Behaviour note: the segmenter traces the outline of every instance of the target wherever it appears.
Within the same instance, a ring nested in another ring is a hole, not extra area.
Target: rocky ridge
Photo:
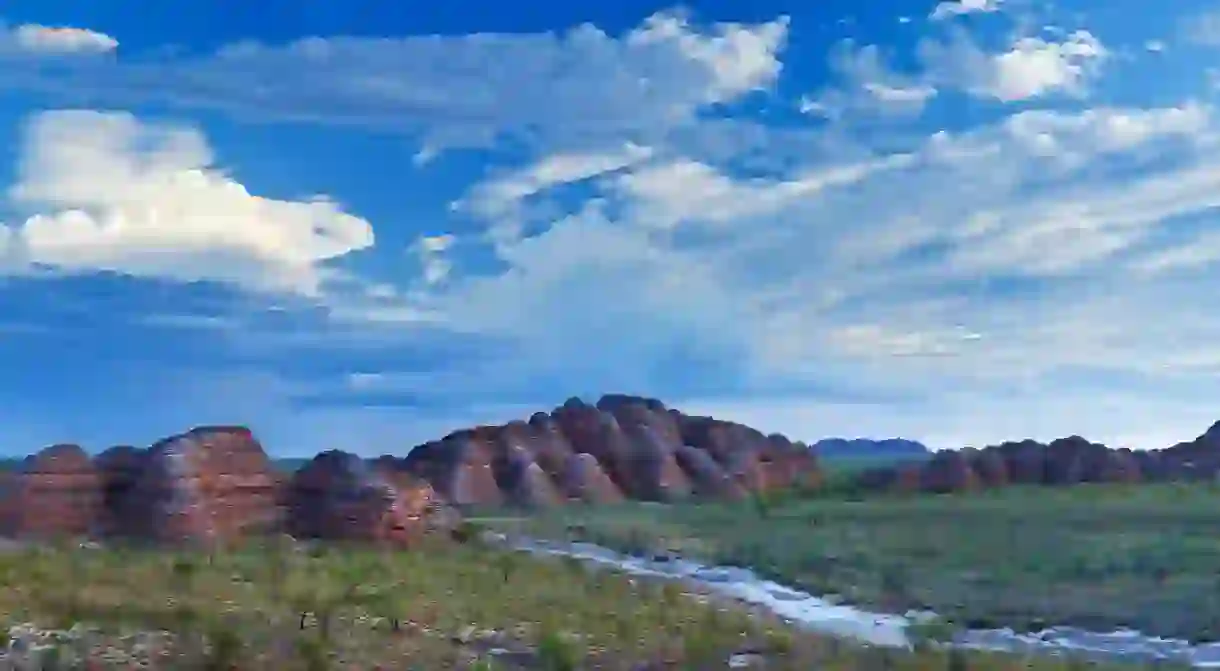
[[[895,464],[861,471],[855,483],[864,490],[918,491],[944,493],[1017,485],[1064,486],[1087,483],[1121,483],[1216,480],[1220,475],[1220,421],[1197,438],[1160,449],[1135,450],[1128,448],[1112,448],[1075,435],[1043,443],[1032,440],[1010,441],[985,447],[938,451],[928,459]]]
[[[276,474],[262,445],[248,428],[237,426],[199,427],[144,448],[116,446],[91,457],[77,445],[55,445],[27,458],[20,469],[0,480],[0,535],[28,538],[120,538],[156,542],[224,543],[243,538],[286,532],[298,538],[361,541],[408,547],[425,534],[454,528],[462,508],[508,505],[536,508],[578,503],[602,504],[624,500],[673,501],[690,498],[741,499],[755,492],[820,485],[817,457],[805,444],[736,423],[681,413],[651,398],[606,394],[593,405],[574,398],[549,413],[538,412],[527,420],[461,430],[411,449],[405,456],[386,455],[369,461],[335,449],[321,453],[289,475]]]

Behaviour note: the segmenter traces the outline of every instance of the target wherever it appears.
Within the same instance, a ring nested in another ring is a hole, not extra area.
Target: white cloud
[[[1215,47],[1220,45],[1220,11],[1208,11],[1201,13],[1188,15],[1180,21],[1180,32],[1187,41],[1198,45]]]
[[[1013,115],[1004,124],[1010,136],[1018,140],[1030,151],[1052,158],[1065,165],[1086,161],[1098,154],[1120,152],[1137,148],[1153,140],[1176,139],[1192,142],[1201,142],[1212,139],[1208,134],[1213,133],[1213,110],[1192,100],[1179,106],[1147,109],[1124,109],[1096,107],[1071,115],[1046,111],[1034,110]]]
[[[732,222],[747,217],[764,215],[780,211],[792,203],[815,197],[824,190],[857,182],[878,171],[901,167],[910,161],[910,156],[896,155],[879,160],[812,170],[790,179],[773,181],[762,180],[740,183],[705,164],[687,160],[678,160],[646,166],[613,179],[611,188],[625,195],[634,203],[631,217],[645,227],[668,228],[690,221],[705,223]]]
[[[844,88],[826,90],[803,97],[800,103],[801,111],[837,120],[849,114],[908,114],[921,112],[926,102],[938,94],[937,88],[918,77],[896,72],[889,67],[880,49],[875,45],[864,45],[857,48],[854,42],[847,40],[840,43],[832,53],[830,60],[831,68],[844,83]]]
[[[454,204],[453,233],[421,237],[407,250],[419,261],[421,278],[365,286],[367,301],[334,306],[327,328],[351,327],[383,345],[407,337],[401,321],[427,321],[447,338],[470,338],[498,349],[494,363],[458,361],[441,373],[364,369],[344,379],[347,388],[370,394],[496,391],[509,396],[545,387],[656,392],[686,410],[707,410],[812,440],[826,434],[910,434],[940,445],[1076,432],[1146,446],[1194,434],[1213,419],[1203,401],[1220,392],[1220,300],[1204,289],[1220,279],[1220,241],[1208,231],[1220,206],[1220,159],[1215,110],[1197,101],[1135,105],[1130,95],[1089,98],[1111,53],[1091,31],[1026,33],[986,47],[950,22],[945,40],[924,39],[911,66],[897,71],[878,47],[847,45],[832,60],[844,86],[807,97],[801,105],[833,122],[781,130],[759,121],[708,120],[708,105],[775,88],[788,21],[699,27],[675,14],[661,14],[617,38],[587,25],[557,35],[308,40],[285,46],[247,45],[199,60],[141,64],[142,81],[159,89],[137,97],[312,122],[353,124],[421,133],[420,163],[455,145],[507,143],[517,165],[494,170]],[[222,279],[255,288],[313,293],[332,276],[327,263],[373,243],[368,225],[331,204],[259,199],[216,168],[203,136],[185,129],[147,128],[130,117],[76,114],[32,134],[16,194],[34,214],[24,225],[1,230],[24,264],[51,263],[66,273],[111,268],[143,276]],[[965,92],[984,113],[936,116],[957,126],[906,133],[853,134],[857,111],[883,121],[960,101]],[[123,91],[133,70],[101,60],[106,85]],[[872,404],[826,401],[810,388],[872,398]],[[995,3],[962,2],[944,12],[993,11]],[[1141,427],[1143,409],[1159,420],[1175,430]],[[683,403],[677,376],[702,390]],[[979,98],[1023,106],[978,105]],[[457,253],[487,252],[468,263]]]
[[[1106,58],[1107,52],[1099,40],[1087,31],[1081,30],[1071,33],[1063,42],[1054,42],[1035,37],[1026,37],[1017,41],[1009,51],[994,57],[991,77],[980,85],[979,90],[986,92],[1005,102],[1028,99],[1054,91],[1076,94],[1083,93],[1088,79]]]
[[[493,145],[506,135],[574,150],[630,141],[645,147],[656,134],[691,121],[698,110],[711,104],[729,102],[773,85],[781,70],[779,54],[785,46],[789,24],[785,17],[757,24],[729,23],[699,25],[674,12],[661,12],[617,36],[586,23],[560,32],[528,34],[427,35],[396,38],[329,37],[308,38],[284,45],[249,43],[230,45],[209,56],[160,56],[155,60],[133,58],[58,67],[53,71],[0,61],[0,89],[33,89],[43,93],[119,105],[153,101],[181,108],[219,110],[254,118],[362,126],[420,136],[423,148],[415,160],[423,164],[448,148]]]
[[[926,38],[920,41],[916,50],[917,72],[908,74],[893,69],[876,45],[857,45],[849,40],[840,43],[831,57],[831,66],[841,84],[806,96],[800,100],[801,111],[836,120],[848,120],[860,116],[922,113],[927,102],[946,90],[962,91],[975,97],[1008,103],[1025,102],[1056,95],[1084,98],[1111,54],[1099,39],[1086,30],[1078,30],[1052,39],[1035,36],[1019,36],[1003,49],[996,51],[985,49],[966,33],[954,31],[944,40]]]
[[[5,41],[25,52],[36,54],[92,54],[112,52],[118,48],[118,41],[110,35],[82,28],[60,26],[56,27],[33,24],[23,24],[11,29],[7,36],[0,35],[0,51]]]
[[[653,154],[653,149],[628,142],[622,147],[609,150],[558,154],[546,157],[532,165],[481,183],[462,199],[452,204],[451,210],[467,212],[481,218],[501,222],[495,233],[499,236],[512,237],[518,233],[516,226],[519,207],[528,198],[553,187],[574,183],[617,171],[647,159]]]
[[[19,167],[19,178],[8,194],[19,207],[35,212],[22,223],[8,228],[10,271],[21,272],[31,266],[49,266],[62,273],[86,273],[107,270],[135,276],[231,282],[251,289],[317,294],[329,272],[324,263],[374,244],[371,225],[323,197],[297,202],[256,196],[215,166],[211,151],[203,134],[189,127],[143,123],[129,114],[82,111],[57,111],[38,114],[26,126]]]
[[[1077,30],[1055,39],[1032,36],[1019,36],[1004,50],[992,53],[984,50],[960,32],[944,43],[927,39],[920,43],[918,53],[925,79],[931,85],[961,89],[980,97],[991,98],[1004,102],[1016,102],[1057,94],[1080,97],[1088,93],[1088,86],[1098,75],[1111,54],[1099,39],[1086,30]]]
[[[709,37],[692,32],[690,23],[676,14],[654,14],[646,19],[643,26],[630,34],[627,39],[627,45],[647,48],[658,45],[674,45],[683,56],[706,67],[712,76],[703,102],[723,102],[737,98],[742,94],[768,87],[778,76],[782,65],[775,56],[785,44],[789,21],[786,17],[755,26],[736,24],[721,24],[715,36]]]
[[[948,0],[938,3],[930,14],[929,19],[935,21],[942,20],[956,16],[974,13],[986,13],[998,11],[1002,0]]]
[[[499,249],[505,272],[457,277],[429,303],[462,329],[518,342],[521,357],[546,370],[563,369],[608,388],[640,388],[652,379],[640,371],[679,347],[698,346],[708,358],[731,362],[735,375],[762,390],[785,384],[813,383],[939,398],[955,389],[985,396],[1013,386],[1028,394],[1037,381],[1074,367],[1137,375],[1198,370],[1201,362],[1220,362],[1212,318],[1181,333],[1172,352],[1161,347],[1165,333],[1143,333],[1130,319],[1149,311],[1188,310],[1180,282],[1205,269],[1210,257],[1177,261],[1175,276],[1133,275],[1126,269],[1151,263],[1167,249],[1158,236],[1175,229],[1169,223],[1220,206],[1220,177],[1215,119],[1209,107],[1186,102],[1179,107],[1024,111],[966,133],[935,133],[917,150],[799,167],[783,175],[743,179],[713,165],[677,156],[657,156],[595,181],[586,205],[563,219],[531,222],[545,231]],[[993,292],[989,284],[1024,279],[1040,283],[1039,294]],[[1164,331],[1184,322],[1185,316],[1164,322]]]
[[[423,281],[428,285],[436,285],[446,280],[452,269],[452,263],[446,255],[456,241],[456,237],[450,234],[443,234],[432,236],[420,236],[410,250],[419,258],[423,271]]]
[[[1191,270],[1220,262],[1220,235],[1213,233],[1204,233],[1186,242],[1164,247],[1139,260],[1135,264],[1136,269],[1146,274],[1155,274],[1184,269]]]

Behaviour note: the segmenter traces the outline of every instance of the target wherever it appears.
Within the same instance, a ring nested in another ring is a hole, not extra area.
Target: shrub
[[[537,646],[537,652],[539,667],[545,671],[574,671],[578,668],[583,656],[576,642],[557,629],[547,629],[541,634]]]

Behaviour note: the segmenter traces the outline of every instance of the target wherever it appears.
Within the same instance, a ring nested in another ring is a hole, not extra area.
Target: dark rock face
[[[653,399],[615,394],[602,397],[595,405],[572,398],[550,413],[535,413],[528,422],[516,421],[501,427],[485,427],[457,433],[441,441],[418,446],[402,461],[402,467],[429,481],[438,492],[457,505],[508,503],[530,506],[554,505],[565,501],[608,502],[626,498],[651,501],[676,501],[692,496],[735,499],[754,491],[800,486],[815,487],[821,482],[817,459],[806,446],[779,435],[768,436],[746,426],[705,417],[690,417]],[[477,450],[468,444],[454,444],[458,439],[479,441]]]
[[[101,480],[88,455],[78,445],[62,444],[50,447],[26,459],[22,469],[11,484],[11,507],[8,523],[13,535],[40,538],[79,537],[97,533],[102,491]]]
[[[762,434],[746,426],[705,417],[681,417],[679,423],[685,443],[708,453],[728,473],[749,491],[765,491],[768,484],[759,458],[760,444],[766,440]]]
[[[290,474],[277,471],[254,436],[244,427],[206,426],[161,440],[148,448],[112,447],[92,459],[79,447],[60,444],[26,460],[22,471],[0,480],[0,532],[31,536],[102,536],[161,542],[227,543],[284,531],[301,536],[407,546],[429,529],[444,529],[460,520],[459,508],[508,504],[536,508],[576,502],[603,504],[624,500],[675,501],[690,497],[732,500],[770,489],[817,486],[821,479],[816,457],[807,446],[777,434],[768,436],[747,426],[706,417],[690,417],[653,399],[618,394],[604,396],[594,405],[573,398],[550,413],[536,413],[527,420],[460,430],[412,449],[405,457],[387,456],[367,461],[337,450],[320,454]]]
[[[94,458],[94,464],[98,471],[101,481],[101,505],[99,524],[102,534],[108,536],[121,534],[126,529],[124,515],[130,515],[135,511],[128,511],[129,506],[127,502],[144,466],[146,453],[134,447],[128,446],[117,446],[105,450]],[[132,524],[129,519],[126,524]]]
[[[267,456],[249,430],[242,427],[202,427],[160,441],[139,455],[139,468],[127,470],[128,475],[108,480],[105,487],[116,504],[111,516],[114,532],[123,535],[169,542],[225,542],[269,532],[277,528],[276,485]],[[129,456],[112,456],[110,466],[134,460]],[[112,473],[124,470],[118,466]]]
[[[578,453],[571,456],[567,461],[560,482],[569,498],[593,504],[605,504],[623,501],[625,497],[623,493],[603,469],[595,457],[588,453]]]
[[[973,469],[966,455],[957,451],[939,451],[923,465],[919,480],[920,488],[924,491],[943,493],[978,490],[981,486],[980,479]]]
[[[418,480],[408,480],[400,472],[395,478],[353,454],[340,451],[329,451],[320,454],[296,472],[286,486],[287,533],[299,538],[364,542],[369,542],[396,547],[410,547],[429,530],[429,517],[436,512],[438,501],[430,486]]]
[[[1181,442],[1157,452],[1155,469],[1162,471],[1164,477],[1168,479],[1197,480],[1213,479],[1220,470],[1220,422],[1216,422],[1205,432],[1192,441]]]
[[[1046,446],[1031,440],[1026,440],[1019,442],[1004,442],[996,448],[1005,462],[1010,483],[1015,484],[1043,484],[1045,475]]]
[[[1128,448],[1114,449],[1078,436],[1068,436],[1044,444],[1029,439],[986,447],[980,450],[971,448],[938,452],[922,471],[919,485],[915,486],[910,476],[913,465],[900,464],[892,467],[871,469],[858,476],[856,485],[865,490],[954,491],[1010,485],[1068,486],[1091,483],[1128,483],[1170,481],[1215,480],[1220,476],[1220,421],[1197,438],[1162,449],[1135,450]],[[959,455],[964,464],[959,463],[950,454]]]
[[[979,484],[984,488],[1002,487],[1008,484],[1008,474],[1007,465],[1001,454],[994,448],[986,448],[981,450],[966,451],[966,456],[972,469],[977,476]]]
[[[659,431],[649,424],[632,424],[625,432],[629,441],[628,478],[635,484],[633,488],[637,498],[654,501],[673,501],[683,499],[690,495],[692,486],[676,459],[675,444],[664,439]]]
[[[58,444],[25,459],[17,472],[0,473],[0,533],[36,538],[114,536],[168,542],[227,542],[286,530],[299,536],[407,547],[429,531],[451,530],[460,520],[459,507],[508,505],[543,507],[575,502],[602,504],[624,500],[674,501],[689,497],[732,500],[775,489],[819,487],[822,473],[815,450],[778,434],[766,435],[747,426],[709,417],[688,416],[653,399],[616,394],[603,397],[594,406],[573,398],[550,413],[536,413],[527,420],[461,430],[415,448],[404,457],[385,456],[369,461],[339,450],[319,454],[291,475],[276,472],[258,440],[244,427],[201,427],[163,440],[144,450],[120,445],[90,458],[78,445]],[[1220,421],[1197,438],[1158,450],[1113,449],[1074,435],[1044,444],[1026,439],[977,449],[943,450],[927,458],[863,471],[853,484],[861,490],[956,492],[1013,485],[1071,486],[1075,484],[1217,479],[1220,475]]]
[[[481,428],[455,432],[438,441],[430,442],[415,448],[402,461],[402,469],[414,474],[428,482],[447,501],[460,506],[499,505],[506,501],[497,483],[493,466],[492,449],[486,428]]]
[[[689,474],[696,495],[706,498],[729,500],[742,500],[749,494],[744,485],[729,475],[713,457],[705,451],[688,445],[679,445],[675,451],[675,458],[682,469]]]
[[[630,471],[631,465],[627,442],[616,419],[611,415],[578,401],[570,400],[552,414],[562,431],[567,437],[575,450],[593,455],[603,470],[621,491],[634,498],[639,488],[631,480]]]
[[[547,474],[535,460],[535,455],[527,446],[531,445],[534,437],[531,427],[523,422],[513,422],[501,429],[495,439],[493,461],[493,476],[506,501],[527,507],[545,507],[563,503],[566,499],[551,476]]]

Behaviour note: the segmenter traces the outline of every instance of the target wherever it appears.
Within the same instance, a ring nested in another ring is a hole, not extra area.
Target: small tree
[[[201,665],[205,671],[230,671],[240,664],[244,651],[245,644],[236,628],[226,621],[219,619],[209,623],[206,639],[208,646],[204,655]]]
[[[751,500],[759,517],[765,519],[769,517],[772,505],[769,497],[767,493],[761,490],[756,490],[751,493]]]
[[[556,629],[548,628],[542,632],[537,647],[537,655],[539,667],[545,671],[574,671],[578,669],[583,656],[575,642]]]
[[[496,567],[501,574],[505,584],[508,584],[519,563],[519,559],[516,554],[510,551],[505,551],[497,554],[494,561]]]

